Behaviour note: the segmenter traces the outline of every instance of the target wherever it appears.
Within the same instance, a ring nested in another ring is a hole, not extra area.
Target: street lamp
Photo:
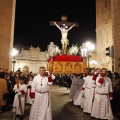
[[[91,60],[90,63],[93,67],[94,69],[97,63],[97,61],[95,60]]]
[[[13,49],[13,50],[11,54],[13,57],[13,62],[12,60],[13,66],[13,72],[14,72],[16,60],[15,62],[15,57],[18,53],[18,50],[14,48]]]
[[[83,43],[81,47],[80,45],[81,53],[81,55],[86,58],[88,58],[88,69],[89,67],[89,58],[91,57],[91,53],[89,53],[93,50],[94,50],[95,47],[94,44],[93,44],[90,42],[85,42],[87,43]]]
[[[90,42],[86,42],[87,53],[88,63],[88,69],[89,67],[89,59],[91,56],[91,51],[94,50],[95,47],[94,44],[93,44]]]
[[[83,43],[81,47],[80,45],[81,55],[83,58],[83,62],[86,62],[87,53],[87,49],[85,43]]]

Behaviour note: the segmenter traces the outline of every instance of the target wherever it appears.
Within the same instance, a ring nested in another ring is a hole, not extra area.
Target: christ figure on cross
[[[69,45],[69,40],[67,38],[68,31],[74,27],[76,25],[74,24],[68,28],[67,27],[64,23],[62,27],[60,27],[56,22],[52,22],[60,29],[62,37],[61,39],[62,49],[64,54],[66,54],[67,49],[67,45]]]

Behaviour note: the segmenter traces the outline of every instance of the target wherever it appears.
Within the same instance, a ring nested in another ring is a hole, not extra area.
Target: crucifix
[[[59,28],[60,29],[62,38],[61,37],[62,50],[63,54],[66,54],[67,50],[67,45],[69,45],[69,40],[67,38],[68,31],[74,27],[78,27],[78,23],[72,22],[67,22],[67,16],[63,15],[61,18],[62,21],[50,21],[50,25],[53,26],[55,26]]]

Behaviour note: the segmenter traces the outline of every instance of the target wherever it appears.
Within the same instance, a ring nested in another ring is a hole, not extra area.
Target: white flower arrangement
[[[79,49],[77,45],[71,45],[73,46],[69,48],[68,54],[71,55],[77,55]]]
[[[61,53],[61,51],[57,45],[56,44],[55,51],[55,55],[60,55]]]

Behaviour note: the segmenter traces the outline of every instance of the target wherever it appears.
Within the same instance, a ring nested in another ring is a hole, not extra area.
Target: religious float
[[[83,62],[83,58],[81,56],[67,55],[57,55],[52,58],[49,58],[48,61],[48,70],[54,73],[58,73],[59,74],[64,73],[68,74],[73,73],[79,74],[82,73],[86,73],[86,63]]]
[[[79,51],[79,47],[75,45],[74,44],[71,48],[67,49],[68,44],[69,46],[69,41],[67,37],[68,31],[74,27],[78,27],[78,23],[71,22],[67,22],[67,16],[62,16],[61,20],[63,21],[59,22],[61,21],[50,21],[50,25],[55,26],[61,31],[61,38],[62,50],[58,49],[60,48],[52,42],[51,41],[49,46],[48,44],[48,53],[50,58],[48,60],[48,69],[50,72],[62,74],[60,73],[74,73],[78,74],[82,73],[86,73],[86,64],[87,63],[83,62],[83,58],[79,55],[78,57],[77,54]]]

